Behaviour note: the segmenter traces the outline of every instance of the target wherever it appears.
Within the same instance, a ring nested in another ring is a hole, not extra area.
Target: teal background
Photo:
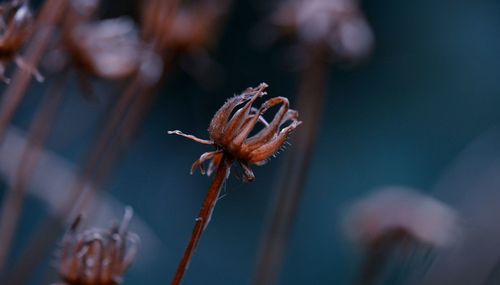
[[[470,142],[500,121],[500,1],[433,0],[409,1],[363,1],[366,15],[375,33],[376,47],[369,61],[357,66],[332,65],[329,76],[327,104],[304,195],[286,258],[280,284],[351,284],[357,272],[360,254],[343,240],[338,228],[343,208],[375,187],[391,184],[406,185],[429,191],[446,168]],[[178,129],[202,137],[207,137],[206,129],[213,114],[226,98],[246,88],[264,81],[270,85],[269,92],[272,96],[290,96],[293,104],[299,73],[287,67],[287,43],[280,43],[265,49],[252,46],[251,37],[254,28],[270,9],[266,1],[236,1],[218,46],[210,53],[221,69],[211,88],[204,88],[180,69],[176,69],[164,84],[159,98],[145,120],[144,127],[121,160],[105,189],[124,203],[133,206],[137,215],[147,222],[165,245],[153,258],[154,262],[140,269],[132,267],[123,284],[168,284],[183,251],[210,179],[199,174],[189,175],[190,165],[207,147],[166,134],[167,130]],[[213,218],[188,271],[184,284],[249,284],[272,190],[277,181],[282,159],[278,157],[263,167],[255,168],[256,182],[246,185],[233,177],[226,183],[224,197],[219,201]],[[89,143],[101,124],[103,112],[111,102],[113,87],[100,83],[95,86],[104,95],[94,102],[80,98],[75,85],[68,90],[69,95],[48,144],[49,148],[77,163],[83,160]],[[44,204],[30,197],[26,205],[13,256],[17,255],[35,227],[47,213]],[[45,87],[35,84],[13,122],[16,126],[27,128]],[[32,279],[32,284],[45,284],[44,273],[51,268],[50,261],[54,259],[50,256]],[[109,2],[109,14],[125,10],[119,3]],[[240,173],[236,166],[232,173]]]

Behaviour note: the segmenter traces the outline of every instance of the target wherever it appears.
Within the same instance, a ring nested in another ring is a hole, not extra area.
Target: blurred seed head
[[[78,59],[79,63],[93,74],[103,78],[112,79],[122,79],[130,76],[138,69],[141,59],[141,46],[138,35],[138,31],[132,21],[126,17],[79,24],[69,36],[70,40],[71,49]]]
[[[32,32],[34,19],[31,11],[28,5],[27,1],[14,0],[12,1],[7,1],[0,4],[0,79],[6,83],[10,83],[10,79],[4,77],[5,65],[8,61],[14,60],[18,66],[20,68],[34,74],[38,81],[43,81],[43,77],[38,72],[35,67],[31,66],[23,60],[21,56],[18,55],[21,49],[28,39]]]
[[[120,225],[114,226],[109,229],[98,229],[94,228],[78,233],[77,229],[81,221],[80,217],[77,218],[63,238],[59,263],[59,273],[64,282],[68,285],[117,285],[121,283],[125,272],[133,262],[138,250],[139,239],[136,234],[128,231],[128,225],[132,217],[132,209],[127,207],[122,221]]]
[[[230,1],[226,0],[209,0],[201,1],[180,5],[178,1],[151,0],[143,1],[142,15],[143,27],[143,33],[147,41],[154,43],[156,47],[162,54],[174,51],[177,52],[190,52],[207,48],[214,44],[217,37],[217,33],[219,29],[220,23],[228,11]]]
[[[360,8],[357,0],[285,0],[278,9],[272,18],[273,23],[282,28],[282,31],[288,34],[293,34],[300,40],[303,45],[326,48],[333,57],[352,60],[358,60],[367,56],[370,52],[373,46],[374,39],[372,31],[365,18]]]
[[[163,66],[154,53],[151,47],[143,42],[138,29],[132,19],[124,17],[102,20],[93,20],[100,1],[96,0],[72,0],[69,11],[65,18],[62,31],[63,44],[62,49],[52,51],[47,58],[48,64],[51,69],[59,70],[73,63],[82,73],[109,80],[124,80],[138,74],[145,85],[152,85],[158,81],[163,70]]]
[[[388,236],[395,237],[392,233],[397,233],[397,237],[413,239],[420,243],[434,247],[443,247],[450,246],[459,240],[461,233],[459,215],[454,209],[431,197],[419,193],[411,189],[403,187],[387,187],[376,191],[352,205],[346,214],[343,223],[345,234],[350,240],[360,244],[367,245],[373,244]]]

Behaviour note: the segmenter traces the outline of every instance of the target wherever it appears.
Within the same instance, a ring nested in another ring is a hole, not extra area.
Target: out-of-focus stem
[[[303,123],[291,140],[292,144],[291,151],[287,153],[284,163],[284,169],[280,176],[281,180],[275,190],[275,200],[272,206],[266,230],[263,236],[258,257],[256,270],[253,281],[253,285],[267,285],[276,284],[281,270],[284,256],[297,213],[306,180],[311,159],[313,154],[324,109],[328,64],[322,52],[318,50],[311,50],[311,58],[302,71],[300,87],[297,98],[297,109],[300,113]]]
[[[218,168],[215,176],[209,189],[199,213],[189,242],[185,250],[183,257],[180,262],[173,280],[171,284],[173,285],[177,285],[181,284],[185,273],[188,268],[193,255],[202,236],[210,221],[214,209],[223,185],[229,172],[231,161],[226,155],[224,155]]]
[[[116,136],[107,135],[107,148],[103,148],[101,155],[97,156],[98,160],[94,160],[94,165],[87,170],[93,171],[91,176],[87,176],[87,181],[91,179],[95,187],[101,186],[112,171],[113,167],[124,150],[140,127],[143,120],[151,106],[157,97],[160,85],[158,84],[152,86],[139,86],[138,90],[135,90],[135,95],[130,100],[130,106],[119,123],[119,127],[115,129]],[[163,72],[159,82],[163,82],[168,75],[172,66],[172,58],[166,58]],[[80,211],[86,209],[90,200],[91,193],[87,193],[87,195],[83,194],[80,205]],[[84,179],[82,186],[85,186],[86,183]]]
[[[34,269],[64,229],[63,220],[72,213],[78,214],[88,206],[89,199],[111,170],[113,163],[119,155],[124,146],[122,142],[129,140],[131,136],[140,125],[141,119],[148,109],[146,105],[150,105],[155,96],[158,86],[143,88],[138,74],[130,83],[112,110],[110,115],[88,158],[83,167],[82,173],[75,186],[73,193],[61,207],[63,208],[58,211],[58,216],[49,217],[39,228],[18,262],[14,271],[8,276],[9,284],[16,285],[26,283],[26,279]],[[84,191],[91,183],[93,188],[88,191]],[[168,72],[164,72],[161,83]],[[170,67],[170,63],[165,66]]]
[[[36,68],[49,44],[55,28],[61,20],[67,5],[67,0],[48,0],[44,5],[38,17],[33,34],[33,37],[28,46],[25,58],[26,65],[31,67]],[[29,70],[18,68],[14,75],[11,83],[7,88],[2,97],[0,108],[0,141],[2,140],[6,130],[11,120],[25,95],[31,79],[32,75]]]
[[[6,195],[2,204],[0,219],[0,271],[2,271],[9,253],[10,246],[15,235],[16,226],[22,211],[22,206],[28,182],[36,168],[44,143],[48,136],[59,107],[64,96],[63,89],[65,82],[65,76],[61,76],[48,91],[38,113],[33,120],[28,137],[28,141],[23,152],[13,183]]]
[[[411,240],[406,231],[402,229],[394,229],[396,230],[390,231],[368,244],[366,253],[361,268],[357,283],[359,285],[370,285],[377,284],[378,279],[390,259],[391,255],[398,245],[405,241]]]
[[[104,127],[83,168],[82,173],[75,186],[75,189],[57,212],[59,216],[51,216],[39,226],[28,245],[19,259],[13,271],[5,278],[9,285],[16,285],[25,284],[30,274],[36,267],[48,251],[50,247],[59,236],[64,229],[61,219],[65,219],[73,212],[77,212],[81,211],[81,203],[76,206],[76,203],[93,177],[101,159],[105,159],[105,154],[108,145],[116,131],[120,126],[124,116],[133,101],[140,84],[138,78],[133,78],[126,90],[112,110],[110,115]]]

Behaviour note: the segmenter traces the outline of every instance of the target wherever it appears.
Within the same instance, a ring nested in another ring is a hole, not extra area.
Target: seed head
[[[139,239],[137,235],[127,231],[128,225],[132,216],[132,208],[127,208],[123,219],[120,226],[115,226],[110,229],[99,229],[93,228],[80,233],[76,232],[81,219],[77,218],[63,239],[59,267],[59,273],[61,277],[67,285],[117,285],[121,283],[123,275],[131,264],[137,254]]]
[[[244,171],[244,180],[253,181],[255,177],[249,165],[264,165],[270,157],[276,154],[282,147],[291,132],[301,123],[298,119],[298,112],[289,108],[288,98],[282,97],[272,98],[263,103],[259,109],[252,106],[258,98],[266,95],[265,89],[269,86],[262,82],[258,87],[245,90],[242,94],[230,98],[216,113],[211,121],[208,129],[210,140],[203,140],[191,135],[187,135],[177,130],[168,132],[171,134],[177,134],[201,143],[215,146],[216,150],[202,154],[192,166],[191,173],[200,166],[201,173],[205,173],[203,162],[210,161],[207,174],[210,175],[219,165],[223,155],[235,160],[241,165]],[[263,116],[271,107],[282,104],[271,122],[267,122]],[[258,123],[262,124],[263,128],[255,134],[250,135]]]
[[[389,237],[398,239],[403,238],[408,238],[433,247],[443,247],[452,245],[460,237],[459,217],[456,211],[440,201],[403,187],[390,187],[381,190],[358,202],[351,207],[344,221],[346,235],[352,240],[364,244],[376,244],[382,239]]]

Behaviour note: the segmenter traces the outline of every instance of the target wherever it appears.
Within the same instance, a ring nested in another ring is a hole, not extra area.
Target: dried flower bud
[[[458,239],[460,231],[458,214],[450,207],[432,198],[402,187],[392,187],[383,189],[354,204],[349,211],[344,221],[346,235],[352,240],[367,245],[373,245],[388,237],[394,239],[409,238],[430,246],[442,247],[451,245]]]
[[[109,80],[121,80],[129,78],[134,75],[139,75],[145,84],[150,85],[156,83],[161,74],[163,67],[157,56],[148,45],[143,42],[139,35],[139,30],[131,18],[123,17],[98,21],[94,20],[100,0],[71,0],[67,14],[64,19],[64,23],[62,31],[63,49],[52,51],[48,58],[50,69],[60,70],[72,63],[85,75],[90,75]]]
[[[198,167],[205,174],[203,163],[210,160],[207,174],[210,175],[218,166],[224,155],[239,162],[244,171],[244,180],[253,181],[255,177],[249,166],[254,164],[259,165],[265,164],[269,158],[278,152],[286,141],[290,133],[301,123],[298,119],[298,112],[289,108],[288,98],[282,97],[275,97],[263,103],[259,109],[252,107],[255,101],[267,93],[263,91],[268,85],[263,83],[255,88],[249,88],[242,93],[229,99],[215,114],[210,124],[209,129],[210,140],[199,139],[191,135],[187,135],[177,130],[168,132],[171,134],[177,134],[201,143],[216,146],[216,151],[203,153],[192,166],[191,173]],[[262,115],[270,108],[280,104],[282,106],[269,124]],[[261,123],[264,127],[254,135],[250,136],[257,123]],[[236,107],[243,106],[235,111]]]
[[[27,4],[17,1],[11,1],[0,4],[0,31],[1,35],[0,42],[0,53],[3,57],[15,54],[22,46],[31,31],[33,20],[33,16]]]
[[[103,78],[112,79],[123,79],[128,77],[138,70],[141,58],[141,44],[138,36],[138,32],[131,19],[124,18],[112,19],[87,23],[81,23],[75,27],[69,36],[68,44],[78,64],[90,73]]]
[[[155,43],[158,49],[162,51],[175,51],[190,52],[206,48],[214,43],[221,20],[226,15],[230,1],[226,0],[209,0],[201,1],[180,5],[176,1],[152,0],[147,0],[143,2],[142,16],[144,24],[144,34],[146,39]]]
[[[273,18],[273,22],[287,31],[295,33],[302,42],[307,45],[323,46],[328,48],[332,54],[338,57],[352,59],[358,59],[367,55],[371,50],[373,43],[373,37],[372,32],[361,11],[357,0],[287,0],[282,3],[280,8]]]
[[[33,67],[28,65],[18,54],[23,45],[27,40],[32,31],[33,21],[33,16],[26,1],[13,0],[0,4],[0,80],[9,83],[10,79],[6,78],[4,74],[6,68],[5,66],[6,62],[13,60],[15,61],[19,68],[26,70],[33,74],[38,81],[43,81],[43,76]]]
[[[139,240],[137,235],[127,231],[128,225],[132,217],[132,209],[128,207],[120,226],[115,226],[110,229],[90,229],[80,233],[75,232],[80,222],[80,217],[75,221],[63,239],[60,260],[59,273],[64,282],[68,285],[117,285],[121,283],[123,275],[131,264],[137,253]]]

